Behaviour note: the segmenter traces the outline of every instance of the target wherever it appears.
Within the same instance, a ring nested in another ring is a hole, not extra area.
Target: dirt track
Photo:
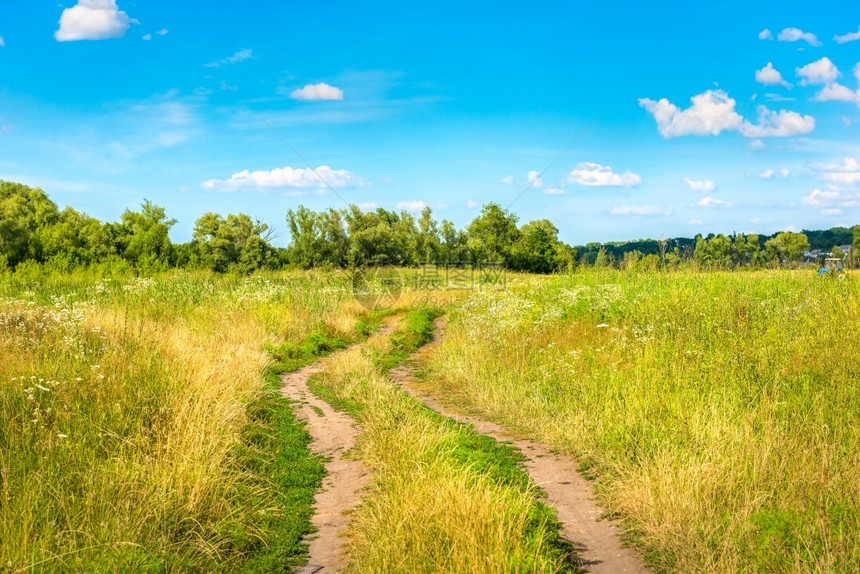
[[[604,512],[593,500],[593,491],[591,483],[578,474],[576,462],[569,457],[553,453],[544,445],[511,435],[497,424],[457,413],[441,404],[438,398],[427,392],[416,389],[413,384],[415,368],[412,364],[404,364],[391,371],[390,377],[412,396],[438,412],[457,421],[473,425],[477,432],[491,436],[499,441],[509,442],[527,458],[525,466],[532,480],[547,493],[546,503],[556,509],[558,519],[563,525],[562,536],[572,542],[577,552],[577,562],[586,571],[595,574],[637,574],[650,572],[645,566],[640,556],[633,549],[621,547],[620,530],[613,521],[598,519]],[[444,336],[445,322],[438,320],[435,340],[419,350],[418,356],[431,352]]]
[[[310,574],[319,571],[326,573],[337,571],[343,564],[344,533],[349,521],[348,513],[360,502],[363,491],[370,481],[370,474],[361,461],[343,457],[354,445],[358,431],[351,417],[334,409],[310,391],[308,381],[313,375],[321,371],[327,359],[323,359],[296,372],[282,375],[282,395],[297,402],[295,410],[298,417],[307,422],[307,428],[312,438],[309,448],[315,453],[327,458],[325,465],[327,473],[315,498],[315,513],[311,521],[317,531],[309,540],[309,556],[308,565],[298,570],[297,573]],[[386,327],[375,336],[383,335],[391,331],[391,327]]]

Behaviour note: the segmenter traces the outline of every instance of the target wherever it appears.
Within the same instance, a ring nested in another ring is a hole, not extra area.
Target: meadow
[[[308,450],[308,435],[278,391],[278,375],[365,339],[386,320],[397,330],[337,354],[312,382],[313,391],[360,422],[361,433],[354,453],[373,471],[373,485],[351,519],[346,570],[352,572],[558,572],[574,570],[551,509],[539,501],[540,490],[521,469],[519,453],[431,411],[396,387],[389,372],[433,336],[433,319],[444,312],[447,336],[423,364],[422,382],[450,403],[576,457],[610,514],[621,519],[631,544],[638,546],[656,572],[842,572],[860,569],[860,398],[857,394],[860,287],[852,278],[836,281],[804,271],[644,272],[596,269],[551,276],[510,274],[505,288],[403,293],[396,309],[373,313],[355,301],[345,272],[270,272],[246,277],[180,270],[143,278],[104,269],[64,274],[22,265],[0,279],[0,517],[0,572],[225,571],[288,571],[306,561],[301,536],[308,531],[313,498],[325,470]]]
[[[860,393],[860,366],[854,346],[860,338],[860,288],[852,278],[841,281],[818,277],[811,271],[632,273],[606,270],[549,278],[515,277],[504,293],[488,293],[466,311],[451,313],[448,334],[426,378],[447,399],[579,458],[581,470],[595,479],[595,488],[609,513],[622,518],[630,536],[658,572],[843,572],[860,570]]]
[[[293,369],[333,346],[361,336],[361,309],[354,306],[343,274],[311,277],[302,274],[240,278],[201,273],[176,273],[150,278],[98,272],[56,276],[32,266],[5,276],[0,286],[0,500],[0,571],[282,571],[305,562],[300,536],[308,530],[313,496],[323,474],[322,464],[306,448],[309,438],[279,394],[278,370]]]

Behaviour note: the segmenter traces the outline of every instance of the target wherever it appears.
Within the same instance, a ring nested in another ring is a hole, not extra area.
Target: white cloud
[[[512,175],[508,175],[503,178],[502,177],[501,183],[507,185],[512,185],[514,182],[514,176]]]
[[[847,116],[842,116],[842,120],[844,124],[846,127],[850,127],[852,123],[851,118],[850,118]]]
[[[762,150],[766,148],[766,146],[762,140],[758,139],[754,139],[747,144],[748,149],[754,151],[758,151]]]
[[[124,37],[131,24],[138,24],[137,20],[130,18],[127,13],[118,9],[115,0],[79,0],[76,5],[63,10],[59,22],[59,28],[54,34],[55,39],[61,42],[87,40],[98,40]]]
[[[735,110],[736,101],[721,90],[709,90],[691,98],[692,106],[683,111],[665,98],[655,101],[645,98],[638,99],[639,105],[651,113],[657,123],[659,132],[666,138],[688,135],[717,135],[724,130],[735,130],[741,126],[743,119]]]
[[[777,112],[768,109],[764,106],[758,106],[758,124],[753,124],[744,119],[739,131],[743,136],[752,138],[773,137],[788,137],[812,132],[815,128],[815,118],[807,115],[803,116],[796,112],[784,110]]]
[[[155,32],[155,34],[159,36],[164,36],[166,35],[170,32],[165,28],[166,29],[161,29]],[[142,36],[143,41],[151,41],[153,38],[153,34],[151,33],[147,33]]]
[[[853,70],[854,75],[858,82],[859,84],[860,82],[860,62],[858,62],[855,66]]]
[[[807,205],[814,206],[830,205],[840,199],[840,193],[837,191],[825,191],[817,188],[802,198],[802,202]]]
[[[377,208],[377,204],[374,202],[365,202],[357,204],[357,207],[363,211],[368,211],[373,210]]]
[[[758,34],[758,38],[761,40],[773,40],[773,35],[771,31],[769,29],[765,28]]]
[[[765,67],[755,72],[755,80],[760,83],[766,85],[781,85],[785,87],[791,87],[791,84],[784,80],[780,72],[774,68],[772,62],[768,62]]]
[[[703,224],[703,221],[698,219],[692,219],[687,223],[690,225],[698,226]]]
[[[150,41],[152,38],[152,34],[147,33],[142,36],[142,40],[145,41]]]
[[[205,64],[205,67],[210,68],[216,68],[245,61],[253,57],[253,50],[245,48],[237,51],[231,56],[212,62]]]
[[[801,67],[796,68],[796,73],[801,79],[800,85],[821,84],[826,84],[835,80],[840,75],[837,68],[830,59],[826,57],[822,57],[821,59]]]
[[[256,171],[252,172],[247,169],[233,175],[227,180],[210,179],[200,185],[205,189],[216,189],[228,191],[238,189],[269,188],[295,188],[302,189],[327,187],[326,183],[333,188],[354,187],[363,187],[367,185],[362,179],[346,170],[334,170],[327,166],[323,165],[313,170],[309,169],[288,167]]]
[[[543,180],[539,176],[541,173],[535,170],[532,170],[527,173],[527,180],[530,185],[535,188],[539,188],[543,186]]]
[[[715,207],[720,206],[727,206],[730,204],[721,200],[716,199],[710,196],[701,199],[696,205],[707,208]]]
[[[792,27],[783,29],[778,35],[777,38],[779,41],[788,42],[804,41],[813,46],[820,46],[821,44],[816,35],[802,30],[801,29]]]
[[[813,100],[818,101],[840,101],[860,104],[860,90],[856,91],[850,89],[836,82],[825,85],[814,97]]]
[[[786,96],[781,94],[771,93],[765,93],[764,96],[771,102],[778,102],[795,101],[795,98]]]
[[[157,35],[162,36],[167,35],[169,32],[169,30],[165,28],[161,29],[156,32]]]
[[[860,182],[860,161],[852,157],[847,157],[843,159],[841,164],[826,164],[816,163],[809,166],[818,178],[838,185],[852,185]]]
[[[479,204],[476,201],[469,199],[466,203],[467,208],[472,209],[478,207]]]
[[[0,37],[0,47],[4,47],[6,46],[4,38],[1,35]]]
[[[826,215],[830,216],[835,215],[840,215],[842,214],[842,210],[837,208],[827,208],[820,210],[821,215]]]
[[[291,98],[296,100],[307,101],[336,100],[344,100],[344,94],[342,90],[336,87],[331,86],[325,83],[308,84],[300,89],[293,90],[290,94]]]
[[[568,180],[585,186],[615,186],[630,187],[640,185],[643,179],[637,174],[627,171],[622,174],[615,173],[610,166],[605,166],[596,163],[586,162],[578,165],[576,169],[572,170],[568,176]]]
[[[790,176],[790,172],[787,168],[783,168],[776,170],[769,168],[755,174],[758,178],[762,179],[787,178]]]
[[[398,202],[396,205],[396,209],[400,210],[413,211],[421,211],[426,207],[426,203],[420,200],[412,201]]]
[[[835,35],[833,40],[840,44],[858,40],[860,40],[860,26],[858,26],[858,32],[849,33],[842,35]]]
[[[549,187],[544,190],[543,191],[544,194],[551,195],[560,195],[564,194],[564,190],[559,188],[553,187]]]
[[[714,191],[716,187],[715,183],[711,180],[701,180],[703,181],[692,180],[686,177],[685,177],[683,181],[687,186],[690,190],[706,192]]]
[[[638,216],[657,215],[664,215],[667,213],[663,209],[656,205],[621,205],[612,207],[611,213],[617,215],[634,215]]]

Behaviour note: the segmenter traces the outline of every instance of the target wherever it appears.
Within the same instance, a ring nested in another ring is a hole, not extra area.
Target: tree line
[[[165,209],[145,200],[137,211],[126,210],[118,222],[104,222],[68,207],[62,210],[40,189],[0,180],[0,271],[30,262],[65,271],[97,264],[109,264],[153,272],[170,268],[206,268],[219,272],[247,273],[260,269],[304,268],[347,268],[364,265],[393,265],[502,263],[511,270],[546,273],[572,270],[578,266],[609,266],[646,269],[687,264],[709,267],[767,266],[801,261],[806,250],[848,244],[860,245],[860,226],[802,233],[784,232],[772,236],[732,235],[600,243],[571,246],[559,240],[557,227],[546,218],[520,224],[516,215],[494,203],[486,204],[475,219],[461,230],[448,220],[437,221],[428,206],[417,216],[407,211],[390,211],[380,208],[366,212],[354,205],[344,209],[311,210],[302,206],[286,211],[286,222],[291,242],[284,248],[272,246],[273,229],[243,213],[224,216],[206,212],[195,223],[190,243],[172,243],[168,233],[177,220],[168,218]]]

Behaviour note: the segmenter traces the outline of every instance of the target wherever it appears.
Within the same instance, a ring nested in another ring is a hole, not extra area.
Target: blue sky
[[[200,1],[65,0],[61,3],[9,0],[0,9],[0,178],[42,187],[55,201],[111,222],[149,198],[178,220],[173,239],[187,242],[196,219],[205,212],[248,213],[281,230],[280,244],[287,242],[284,212],[301,204],[317,209],[351,204],[400,210],[432,206],[436,216],[465,226],[488,201],[511,207],[523,221],[547,217],[559,227],[562,239],[574,243],[735,231],[764,232],[860,224],[860,6],[856,2],[584,3],[338,2],[258,2],[225,10]]]

